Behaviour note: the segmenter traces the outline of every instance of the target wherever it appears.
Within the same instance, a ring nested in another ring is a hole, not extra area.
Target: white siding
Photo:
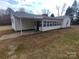
[[[42,21],[42,27],[39,27],[40,32],[41,31],[45,31],[50,30],[57,29],[61,28],[61,25],[50,26],[50,22],[49,25],[48,27],[46,23],[46,26],[44,26],[44,21],[50,21],[48,22],[52,21],[51,22],[54,20],[46,20],[46,19]],[[57,22],[60,20],[55,20]]]
[[[11,17],[11,21],[12,25],[11,23],[13,29],[16,31],[16,27],[15,20],[16,20],[14,16],[12,14]]]
[[[28,19],[24,20],[21,20],[22,22],[22,30],[34,29],[34,21],[30,20],[26,20]],[[16,22],[16,26],[17,24],[16,29],[17,27],[16,31],[21,30],[21,29],[20,19],[17,19]]]
[[[43,26],[39,27],[39,31],[44,31],[56,29],[63,28],[70,27],[70,25],[71,21],[69,17],[64,17],[64,19],[62,20],[54,20],[48,19],[50,20],[46,19],[43,19],[42,21],[42,25]],[[34,25],[35,21],[33,20],[25,19],[21,19],[22,23],[22,30],[34,29],[37,29],[35,23]],[[15,18],[12,14],[11,18],[12,22],[12,28],[16,31],[17,31],[21,30],[21,28],[20,19]],[[61,25],[57,25],[51,26],[51,25],[50,23],[49,27],[47,23],[45,27],[44,25],[44,21],[51,21],[48,23],[52,22],[54,24],[53,22],[55,21],[56,23],[59,22],[60,24]]]
[[[71,22],[70,18],[68,18],[68,22],[67,27],[70,27],[71,26]]]
[[[49,27],[42,27],[42,30],[41,28],[40,26],[40,31],[45,31],[49,30],[58,29],[62,27],[60,26],[53,26]]]
[[[70,25],[71,21],[69,17],[65,17],[62,23],[62,27],[61,25],[62,28],[70,27]]]

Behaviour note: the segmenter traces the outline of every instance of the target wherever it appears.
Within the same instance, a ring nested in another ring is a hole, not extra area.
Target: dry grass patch
[[[14,31],[12,30],[2,30],[4,31],[0,31],[0,37],[7,34],[14,33]]]
[[[3,35],[7,34],[12,33],[14,32],[11,27],[11,25],[6,25],[8,26],[0,26],[0,37]]]
[[[25,35],[17,38],[11,39],[0,41],[0,58],[3,59],[7,59],[5,58],[10,59],[79,59],[79,32],[78,28],[79,30],[78,26],[76,27],[74,27],[66,29],[55,30],[51,31],[37,33],[35,34],[25,36],[27,35]],[[3,52],[3,56],[2,54]]]

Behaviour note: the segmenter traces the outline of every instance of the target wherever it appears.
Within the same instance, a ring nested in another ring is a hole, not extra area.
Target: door
[[[39,31],[40,23],[40,21],[37,21],[37,31]]]

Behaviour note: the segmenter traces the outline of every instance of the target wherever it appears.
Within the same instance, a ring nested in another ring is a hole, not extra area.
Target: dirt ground
[[[36,33],[34,34],[21,36],[16,38],[11,39],[3,40],[0,41],[0,59],[79,59],[79,26],[73,26],[70,28],[62,29],[49,31]]]

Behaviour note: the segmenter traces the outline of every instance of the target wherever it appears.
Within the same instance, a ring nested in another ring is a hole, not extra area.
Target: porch
[[[20,29],[19,29],[22,35],[22,31],[24,30],[28,30],[41,31],[45,31],[50,30],[57,29],[61,28],[62,22],[63,21],[57,20],[51,20],[41,19],[43,20],[39,19],[41,20],[37,19],[39,20],[35,19],[28,19],[26,20],[22,19],[24,20],[20,19],[19,21],[19,25]]]

